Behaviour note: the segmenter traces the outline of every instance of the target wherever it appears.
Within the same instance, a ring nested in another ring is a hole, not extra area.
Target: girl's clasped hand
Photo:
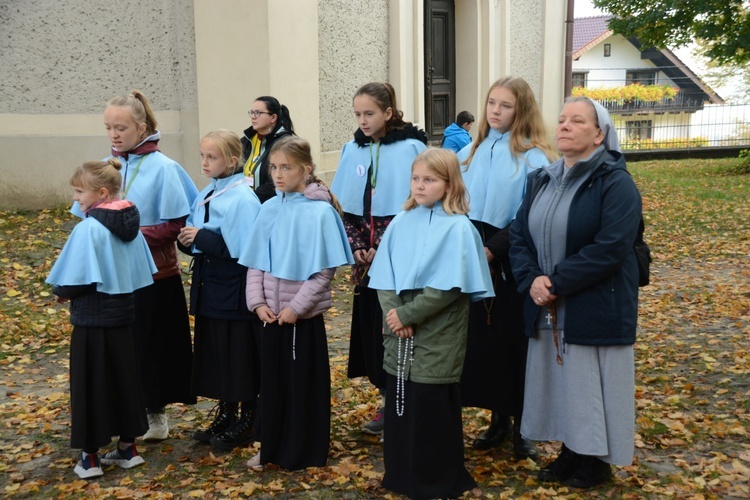
[[[291,307],[286,307],[281,310],[278,315],[274,314],[272,310],[266,305],[263,305],[254,310],[264,324],[271,323],[278,321],[279,325],[290,324],[294,324],[298,321],[298,316]]]
[[[396,336],[403,338],[408,338],[414,336],[414,331],[412,326],[404,326],[399,319],[397,314],[396,309],[390,309],[386,315],[386,323]]]

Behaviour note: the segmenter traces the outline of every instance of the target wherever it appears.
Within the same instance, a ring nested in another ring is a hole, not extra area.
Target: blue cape
[[[420,205],[411,210],[401,212],[392,221],[387,228],[368,274],[370,278],[369,287],[374,289],[393,290],[399,293],[404,290],[420,290],[428,287],[445,291],[459,287],[462,293],[470,294],[470,300],[474,301],[495,296],[493,285],[481,238],[467,216],[446,214],[441,202],[437,202],[431,209]]]
[[[239,258],[239,263],[244,266],[268,272],[275,277],[295,281],[304,281],[314,274],[326,269],[354,263],[347,236],[341,218],[328,201],[307,199],[302,193],[284,193],[277,190],[277,196],[265,202],[262,206]]]
[[[242,248],[260,209],[261,205],[250,184],[251,179],[245,177],[243,172],[221,179],[212,179],[209,185],[203,189],[195,201],[186,225],[208,230],[221,235],[227,247],[232,258],[239,258]],[[205,199],[210,190],[215,190],[208,203],[209,211],[209,222],[204,223],[206,207]],[[196,253],[200,253],[193,244],[192,251]]]
[[[463,179],[470,196],[470,219],[487,223],[497,228],[503,228],[513,220],[525,193],[527,174],[537,168],[549,165],[549,161],[540,149],[533,148],[522,154],[516,159],[510,151],[510,133],[502,134],[491,128],[489,134],[477,149],[469,166],[461,166]],[[472,149],[468,145],[458,153],[459,161],[463,164]]]
[[[55,263],[46,281],[52,285],[69,286],[96,284],[97,291],[109,294],[131,293],[135,290],[153,284],[152,274],[158,271],[144,238],[140,231],[133,241],[125,242],[114,235],[102,224],[94,218],[84,218],[72,231],[59,257]]]
[[[119,158],[123,165],[121,172],[123,179],[121,194],[124,198],[134,203],[140,212],[141,226],[154,226],[169,220],[176,219],[189,215],[192,204],[198,193],[196,186],[185,170],[176,162],[157,151],[148,154],[138,168],[142,155],[129,154],[129,159]],[[84,217],[78,204],[74,202],[71,212],[79,217]],[[127,184],[131,185],[126,193]]]
[[[410,193],[411,167],[416,156],[427,148],[423,143],[415,139],[406,139],[385,145],[373,144],[371,160],[371,146],[359,147],[354,140],[344,145],[337,170],[330,190],[336,195],[344,212],[359,216],[363,216],[363,198],[368,179],[367,171],[379,153],[379,157],[376,182],[371,204],[371,215],[379,217],[392,216],[400,212]]]

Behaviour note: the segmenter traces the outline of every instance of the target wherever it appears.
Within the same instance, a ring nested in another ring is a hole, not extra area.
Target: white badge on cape
[[[366,173],[366,170],[364,166],[365,165],[359,164],[356,168],[357,175],[360,177],[364,177]]]

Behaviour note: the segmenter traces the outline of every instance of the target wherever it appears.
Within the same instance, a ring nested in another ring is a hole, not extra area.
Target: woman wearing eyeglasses
[[[243,158],[245,158],[244,175],[253,179],[253,186],[256,194],[262,203],[276,195],[274,184],[268,173],[268,153],[276,140],[287,135],[295,135],[288,108],[272,96],[261,96],[254,101],[248,113],[252,123],[251,127],[245,130],[241,139],[243,148]]]

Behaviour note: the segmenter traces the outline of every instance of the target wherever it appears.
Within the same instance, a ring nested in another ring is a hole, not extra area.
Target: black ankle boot
[[[611,466],[607,463],[594,456],[588,456],[582,455],[580,463],[578,467],[567,480],[563,481],[563,485],[586,489],[608,482],[612,476]]]
[[[534,459],[538,459],[538,452],[535,443],[528,439],[523,438],[520,431],[521,425],[521,417],[514,417],[513,434],[513,443],[514,455],[517,460],[521,460],[529,458]]]
[[[509,434],[511,429],[510,417],[508,416],[500,415],[493,411],[492,415],[490,425],[484,432],[480,433],[473,443],[473,448],[482,450],[499,447]]]
[[[237,416],[239,403],[235,402],[228,402],[220,401],[216,408],[216,414],[213,421],[207,429],[202,429],[195,432],[193,438],[202,442],[209,443],[213,437],[229,429],[237,420]]]
[[[545,482],[561,482],[566,480],[572,476],[581,463],[583,456],[572,451],[563,444],[560,452],[556,459],[540,470],[537,476],[540,481]]]
[[[210,442],[213,447],[222,451],[230,451],[237,447],[241,447],[250,444],[253,440],[253,427],[255,419],[255,411],[243,408],[240,418],[234,425],[224,432],[213,437]]]

